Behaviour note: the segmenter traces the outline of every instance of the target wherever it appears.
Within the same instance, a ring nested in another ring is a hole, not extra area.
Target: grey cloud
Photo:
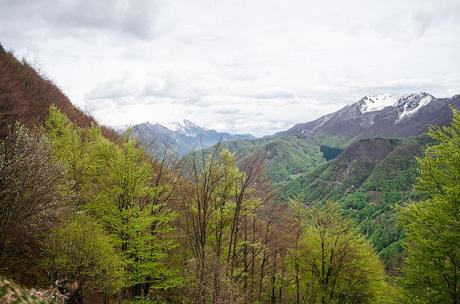
[[[380,25],[378,28],[382,35],[398,39],[409,40],[422,38],[429,30],[444,25],[442,24],[451,23],[459,24],[460,20],[458,13],[460,10],[460,3],[455,0],[447,0],[443,1],[437,1],[435,6],[433,2],[427,1],[422,2],[418,5],[413,6],[410,10],[401,11],[389,18],[380,21]]]
[[[296,97],[293,93],[283,92],[269,92],[269,90],[266,91],[268,92],[262,92],[258,94],[254,94],[240,95],[242,97],[260,99],[264,100],[279,99],[293,99]]]
[[[117,34],[128,35],[136,38],[147,39],[154,36],[154,23],[156,11],[155,0],[99,0],[95,1],[75,0],[58,1],[52,0],[0,0],[0,17],[3,24],[0,28],[4,30],[8,27],[12,27],[21,28],[38,31],[44,31],[49,35],[67,36],[70,34],[87,35],[87,32],[79,33],[79,32],[90,29],[100,33],[106,31]]]
[[[105,83],[100,83],[84,97],[88,100],[102,100],[100,99],[112,100],[114,101],[129,97],[134,95],[136,91],[136,88],[132,86],[129,82],[129,77],[126,73],[123,77],[119,78],[113,79]]]
[[[231,107],[225,107],[214,110],[211,112],[215,115],[230,115],[234,116],[236,114],[241,112],[241,108],[235,107]]]
[[[0,0],[0,39],[6,48],[13,48],[20,57],[30,53],[32,60],[38,59],[47,75],[56,81],[75,103],[90,110],[100,121],[115,125],[135,123],[148,120],[180,120],[186,117],[207,127],[217,126],[223,130],[262,135],[284,129],[296,123],[311,120],[358,100],[368,94],[426,91],[438,97],[459,93],[460,81],[458,53],[460,49],[460,2],[456,0],[389,0],[385,1],[351,0],[312,1],[292,0],[285,6],[274,0],[235,1],[231,0],[96,0]]]
[[[385,93],[394,94],[417,93],[415,92],[425,91],[431,94],[437,95],[447,91],[458,83],[460,82],[460,79],[444,79],[440,78],[432,79],[406,79],[396,80],[388,82],[384,82],[380,85],[365,85],[359,84],[351,89],[355,94],[359,94],[363,96],[370,94],[380,94]],[[436,96],[439,97],[448,97],[446,96]]]
[[[147,84],[146,84],[142,90],[139,95],[142,96],[146,97],[150,96],[159,97],[164,97],[171,96],[172,92],[173,84],[171,80],[169,79],[156,79],[155,81],[151,81]]]
[[[105,100],[105,102],[109,102],[113,105],[117,105],[121,106],[138,103],[156,105],[154,104],[169,103],[179,105],[192,105],[196,107],[209,107],[213,102],[207,98],[206,94],[199,89],[185,90],[185,86],[181,83],[176,81],[173,77],[167,76],[167,77],[151,79],[144,85],[137,83],[135,79],[126,72],[122,77],[117,77],[105,82],[97,84],[90,92],[85,95],[86,105],[94,104],[99,104],[101,100]]]

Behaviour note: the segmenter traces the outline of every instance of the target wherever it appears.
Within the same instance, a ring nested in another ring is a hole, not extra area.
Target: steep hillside
[[[290,197],[302,194],[307,203],[314,203],[332,200],[340,202],[345,212],[358,222],[362,230],[370,239],[386,264],[387,270],[395,272],[402,250],[400,243],[402,236],[400,231],[395,227],[393,205],[407,201],[410,194],[414,200],[418,194],[411,192],[417,175],[416,162],[416,157],[422,156],[424,149],[433,142],[425,136],[415,138],[402,140],[378,139],[366,139],[353,143],[337,158],[320,166],[310,173],[306,174],[287,184],[284,189],[284,195]]]
[[[295,125],[287,131],[280,132],[272,136],[297,136],[309,138],[321,144],[340,147],[345,147],[354,141],[366,138],[405,138],[423,134],[430,125],[447,125],[451,120],[450,105],[460,109],[460,94],[450,98],[437,98],[427,93],[423,92],[414,94],[398,95],[367,95],[357,102],[349,105],[336,112],[324,116],[314,121]]]
[[[281,184],[293,179],[302,174],[310,171],[326,161],[321,151],[321,147],[312,141],[296,137],[283,137],[281,138],[266,138],[247,141],[234,141],[224,142],[223,146],[227,148],[234,153],[241,159],[252,153],[259,152],[263,154],[268,166],[267,173],[270,179],[276,184]]]
[[[6,51],[0,45],[0,137],[4,137],[8,126],[18,121],[29,127],[40,124],[46,119],[50,105],[54,104],[61,110],[75,123],[81,127],[86,127],[94,123],[96,123],[94,119],[75,107],[57,86],[36,71],[27,62],[16,59],[13,54]],[[105,136],[115,140],[118,136],[114,131],[105,127],[101,127]]]
[[[248,134],[233,134],[225,132],[218,132],[218,131],[201,127],[185,119],[182,123],[175,123],[167,127],[157,123],[153,124],[149,123],[144,123],[133,126],[132,129],[133,135],[137,137],[153,154],[162,153],[167,146],[173,153],[177,153],[180,157],[192,151],[210,147],[220,141],[241,140],[251,140],[256,138]]]
[[[321,166],[310,173],[295,180],[293,184],[299,184],[299,189],[305,189],[307,200],[312,200],[334,198],[358,189],[375,168],[399,143],[397,140],[379,139],[367,139],[353,143],[336,159]]]

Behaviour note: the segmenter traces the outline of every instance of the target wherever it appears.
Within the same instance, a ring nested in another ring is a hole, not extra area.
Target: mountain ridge
[[[176,154],[180,157],[194,150],[205,149],[221,141],[244,140],[252,140],[256,138],[250,134],[236,134],[225,132],[220,132],[215,130],[202,127],[186,119],[181,122],[173,122],[165,126],[164,124],[148,122],[138,124],[131,127],[132,134],[139,139],[150,152],[154,154],[163,152],[165,149],[169,149],[171,153]]]
[[[379,95],[368,95],[355,102],[344,107],[335,112],[327,114],[313,121],[298,124],[285,131],[279,132],[267,137],[259,138],[256,142],[230,141],[225,145],[239,157],[243,158],[253,152],[267,153],[275,146],[285,145],[283,149],[283,160],[279,157],[273,159],[268,153],[266,159],[268,166],[269,177],[277,184],[289,183],[300,175],[304,174],[339,155],[341,150],[345,149],[355,142],[362,139],[382,138],[387,139],[404,139],[424,134],[433,125],[446,125],[450,123],[452,115],[451,106],[460,110],[460,93],[449,98],[437,98],[430,94],[423,92],[410,94],[394,95],[389,94]],[[304,160],[295,162],[299,165],[294,166],[285,159]],[[300,144],[305,147],[301,149],[290,149]]]
[[[426,135],[416,137],[404,139],[386,139],[382,138],[364,139],[357,141],[350,145],[336,158],[319,166],[315,169],[284,184],[282,193],[285,198],[301,196],[306,204],[321,204],[327,201],[335,201],[339,203],[344,213],[351,217],[358,223],[361,230],[372,242],[376,250],[384,262],[388,272],[398,274],[403,252],[401,241],[404,235],[396,226],[394,205],[400,205],[410,200],[416,201],[420,199],[420,194],[414,190],[413,186],[418,175],[417,166],[417,157],[423,157],[425,148],[437,143]]]
[[[355,102],[344,107],[335,112],[325,115],[313,121],[297,124],[287,130],[275,133],[271,137],[288,136],[296,136],[312,138],[322,144],[324,137],[337,137],[331,144],[342,148],[359,139],[368,138],[403,138],[420,135],[426,131],[430,125],[447,125],[451,119],[451,113],[449,106],[460,108],[460,94],[449,98],[437,98],[425,92],[410,94],[396,95],[385,94],[381,95],[368,95]]]

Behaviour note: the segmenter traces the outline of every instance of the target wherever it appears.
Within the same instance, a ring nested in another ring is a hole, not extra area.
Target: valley
[[[458,259],[458,210],[460,95],[438,99],[427,93],[370,95],[311,122],[299,123],[284,131],[260,138],[247,134],[234,134],[205,128],[186,120],[166,126],[148,122],[117,130],[101,125],[92,117],[75,107],[59,88],[29,65],[16,59],[13,54],[0,49],[0,300],[48,303],[212,303],[293,303],[344,303],[409,303],[414,294],[422,301],[436,297],[442,304],[459,297],[451,287],[421,290],[412,283],[420,276],[441,284],[444,275],[456,273],[458,267],[451,258]],[[424,259],[435,260],[443,256],[445,266],[426,264]]]
[[[402,244],[403,234],[396,224],[395,206],[403,204],[408,201],[421,199],[412,191],[418,175],[416,158],[422,157],[426,148],[437,143],[424,134],[433,125],[446,126],[452,120],[450,107],[460,109],[460,94],[449,98],[436,98],[426,92],[402,95],[370,95],[333,113],[321,117],[311,122],[297,124],[290,129],[257,139],[249,138],[235,139],[238,135],[215,136],[211,142],[204,136],[199,133],[190,133],[195,141],[202,140],[205,144],[201,147],[189,148],[188,152],[201,153],[199,148],[204,148],[205,154],[210,155],[215,147],[207,147],[220,142],[221,146],[228,149],[241,160],[255,153],[261,154],[267,167],[266,174],[275,186],[280,189],[281,201],[301,197],[305,204],[323,204],[329,201],[335,201],[340,204],[344,214],[354,219],[358,224],[363,234],[370,239],[383,262],[387,271],[394,274],[398,274],[404,252]],[[137,130],[143,125],[134,126],[135,135],[139,134]],[[143,134],[156,134],[145,129]]]

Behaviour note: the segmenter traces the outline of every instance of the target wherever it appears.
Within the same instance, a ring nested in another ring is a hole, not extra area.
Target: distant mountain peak
[[[205,129],[205,128],[198,125],[189,120],[185,119],[183,121],[183,126],[187,127],[188,128],[196,128]]]
[[[198,125],[191,121],[186,119],[185,119],[181,122],[172,122],[166,123],[163,125],[172,131],[177,132],[189,136],[197,133],[201,133],[207,131],[207,129]]]
[[[432,125],[447,125],[451,119],[450,105],[460,109],[460,94],[450,98],[437,98],[427,92],[417,92],[419,93],[403,94],[399,95],[393,94],[369,95],[365,96],[358,101],[330,114],[324,116],[312,121],[298,124],[285,131],[277,133],[273,136],[287,136],[292,135],[313,138],[317,140],[328,139],[327,144],[345,146],[354,140],[365,138],[403,138],[422,134]]]
[[[435,97],[425,92],[415,94],[411,94],[400,98],[395,106],[398,112],[398,118],[395,122],[395,124],[399,123],[402,120],[413,115],[421,108],[436,100]]]
[[[361,113],[380,111],[387,107],[399,107],[404,104],[412,104],[411,109],[415,104],[423,106],[435,99],[435,97],[425,92],[419,92],[421,93],[403,94],[398,95],[394,94],[366,95],[357,103],[358,107]]]
[[[367,95],[362,98],[358,103],[358,107],[361,113],[365,113],[369,112],[380,111],[387,107],[394,106],[403,95],[384,94],[379,95]]]
[[[151,146],[151,150],[161,150],[163,144],[172,145],[172,148],[182,156],[195,149],[206,148],[215,144],[220,141],[235,140],[250,140],[256,138],[249,134],[233,134],[225,132],[220,132],[202,127],[189,120],[185,119],[181,122],[174,122],[162,124],[150,122],[140,124],[133,126],[133,134],[146,143],[157,142],[156,146]]]

